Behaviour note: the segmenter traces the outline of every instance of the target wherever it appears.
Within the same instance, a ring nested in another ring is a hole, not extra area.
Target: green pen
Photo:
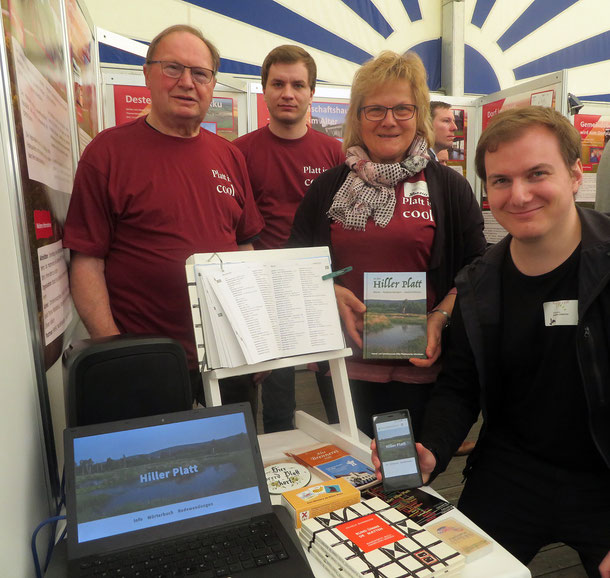
[[[322,276],[322,280],[325,280],[337,277],[347,273],[352,270],[352,266],[348,266],[344,268],[327,274],[326,274]]]

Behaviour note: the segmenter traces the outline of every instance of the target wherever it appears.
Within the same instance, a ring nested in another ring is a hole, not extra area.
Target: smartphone
[[[386,491],[392,491],[413,488],[423,485],[412,429],[409,411],[405,409],[386,413],[374,415],[372,419],[378,455],[381,463],[381,470],[383,481],[383,486]]]

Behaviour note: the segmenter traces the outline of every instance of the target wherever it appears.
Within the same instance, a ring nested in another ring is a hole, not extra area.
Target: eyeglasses
[[[376,105],[364,106],[359,109],[359,113],[363,112],[366,119],[370,121],[380,121],[385,119],[388,111],[392,111],[394,119],[398,121],[404,121],[409,120],[414,117],[418,106],[411,104],[399,104],[392,107],[388,107],[381,105]]]
[[[206,68],[187,66],[176,62],[166,61],[152,60],[147,62],[150,64],[159,63],[164,75],[170,78],[176,79],[180,79],[185,69],[189,69],[192,77],[193,81],[199,84],[209,84],[215,76],[215,71]]]

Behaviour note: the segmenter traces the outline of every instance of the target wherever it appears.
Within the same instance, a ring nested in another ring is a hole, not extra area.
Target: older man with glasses
[[[217,49],[194,27],[178,25],[164,30],[151,42],[144,67],[145,82],[151,94],[151,110],[147,116],[107,130],[98,135],[83,153],[78,167],[64,232],[64,246],[72,250],[71,291],[78,312],[91,336],[99,337],[125,333],[164,335],[176,339],[185,347],[192,375],[194,396],[201,395],[197,359],[185,273],[185,261],[192,253],[252,249],[251,241],[262,229],[263,221],[254,202],[243,155],[225,140],[200,128],[211,102],[220,60]],[[244,384],[242,389],[231,398],[221,386],[224,402],[242,400],[255,389],[249,384]]]

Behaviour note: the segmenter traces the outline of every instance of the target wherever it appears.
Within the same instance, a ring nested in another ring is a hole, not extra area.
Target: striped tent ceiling
[[[317,61],[319,81],[349,86],[354,72],[361,63],[385,49],[401,52],[414,49],[423,59],[429,74],[429,83],[432,90],[441,90],[441,0],[231,0],[83,0],[97,26],[146,43],[160,30],[171,24],[186,23],[198,26],[219,48],[222,58],[221,70],[228,74],[258,76],[262,60],[273,47],[286,43],[300,44],[310,52]],[[570,89],[586,99],[610,100],[610,0],[464,0],[465,24],[465,62],[464,85],[466,93],[486,94],[512,86],[516,83],[565,68],[569,69]],[[103,62],[141,62],[115,50],[102,49]]]

